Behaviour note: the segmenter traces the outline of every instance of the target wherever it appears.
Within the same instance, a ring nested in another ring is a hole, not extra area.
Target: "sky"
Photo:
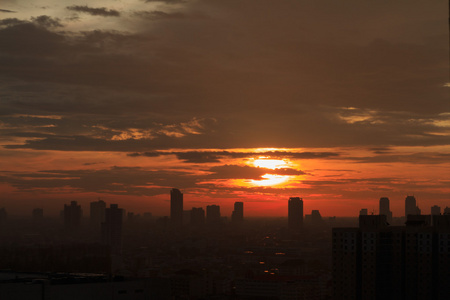
[[[394,217],[404,215],[404,198],[413,194],[422,212],[429,214],[431,205],[450,206],[450,112],[448,3],[444,0],[382,0],[376,1],[344,0],[99,0],[87,4],[71,0],[1,0],[0,8],[0,205],[13,215],[30,215],[33,208],[43,206],[45,215],[57,215],[65,203],[74,200],[80,202],[86,215],[90,203],[100,198],[137,213],[151,212],[156,216],[169,215],[169,190],[175,187],[184,192],[184,209],[216,204],[221,206],[222,216],[230,215],[234,201],[243,201],[246,216],[286,216],[288,197],[303,197],[305,214],[318,208],[323,216],[357,216],[361,207],[377,214],[379,197],[389,197]]]

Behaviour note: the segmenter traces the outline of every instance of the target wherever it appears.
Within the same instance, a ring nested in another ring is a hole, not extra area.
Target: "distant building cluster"
[[[389,198],[381,198],[379,215],[359,214],[359,228],[333,228],[332,238],[333,280],[334,299],[438,299],[448,299],[450,292],[450,214],[441,215],[439,207],[433,205],[430,215],[421,215],[414,196],[407,196],[405,200],[405,209],[406,221],[405,226],[391,226],[392,214],[389,209]]]

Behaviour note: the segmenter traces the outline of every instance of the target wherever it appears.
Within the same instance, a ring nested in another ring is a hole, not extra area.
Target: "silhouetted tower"
[[[323,220],[319,211],[320,210],[312,210],[311,215],[311,224],[315,226],[321,225],[323,224]]]
[[[210,205],[206,207],[206,222],[209,224],[218,224],[220,221],[221,216],[220,211],[220,206],[216,205]]]
[[[32,217],[33,221],[37,222],[42,220],[43,218],[43,209],[41,208],[36,208],[32,210]]]
[[[106,203],[102,200],[98,199],[100,200],[92,202],[90,204],[90,223],[91,225],[99,228],[101,224],[101,223],[105,221],[105,215]]]
[[[0,209],[0,224],[5,222],[7,218],[7,213],[5,208],[3,207],[1,208]]]
[[[416,204],[416,200],[414,196],[407,196],[405,200],[405,217],[407,217],[409,215],[420,215],[420,210]]]
[[[173,188],[170,192],[171,197],[170,208],[170,219],[172,226],[177,227],[182,227],[183,205],[183,195],[179,189]]]
[[[303,202],[302,198],[296,197],[290,197],[288,201],[288,225],[289,229],[299,229],[303,224]]]
[[[235,202],[234,205],[234,209],[231,216],[232,222],[242,222],[244,217],[244,203],[242,202]]]
[[[64,225],[66,229],[74,229],[79,228],[79,227],[81,223],[82,212],[81,205],[77,205],[77,201],[71,201],[70,205],[65,204],[63,213],[64,219]]]
[[[392,213],[390,210],[390,205],[389,198],[385,197],[381,197],[379,201],[379,215],[385,215],[388,223],[391,223],[392,221]]]
[[[431,215],[440,215],[441,213],[441,207],[440,207],[436,205],[435,205],[431,207]]]
[[[123,209],[118,208],[118,204],[111,204],[110,207],[105,209],[105,221],[101,224],[102,238],[102,242],[107,245],[111,247],[111,253],[117,255],[121,255],[122,251],[122,235],[123,217],[124,213]]]
[[[190,215],[190,221],[191,225],[196,226],[203,226],[205,223],[205,213],[204,209],[200,207],[198,208],[193,207],[191,210]]]

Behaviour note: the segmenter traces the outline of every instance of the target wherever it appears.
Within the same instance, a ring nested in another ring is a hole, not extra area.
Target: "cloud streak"
[[[72,6],[68,6],[66,7],[67,9],[72,11],[86,13],[94,16],[113,17],[118,17],[120,16],[120,12],[116,10],[110,9],[104,8],[106,7],[95,8],[87,6],[88,5],[82,6],[78,5],[74,5]]]

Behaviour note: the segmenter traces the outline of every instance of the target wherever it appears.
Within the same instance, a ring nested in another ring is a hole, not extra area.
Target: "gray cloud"
[[[275,170],[264,168],[246,166],[230,165],[225,165],[221,166],[217,166],[213,167],[207,170],[214,173],[208,177],[216,179],[237,179],[235,178],[244,179],[252,179],[257,180],[262,179],[262,176],[266,174],[283,175],[301,175],[306,174],[302,171],[293,169],[275,169]]]
[[[0,9],[0,12],[7,13],[16,13],[16,11],[8,10],[4,9]]]
[[[69,10],[86,13],[96,16],[113,17],[118,17],[120,16],[120,12],[116,10],[110,9],[108,11],[108,9],[104,7],[98,8],[88,7],[87,5],[83,6],[78,5],[75,5],[66,7]]]
[[[42,189],[46,189],[48,193],[54,190],[58,193],[63,192],[62,188],[69,188],[68,194],[74,190],[78,192],[92,192],[127,195],[158,195],[166,192],[174,184],[182,188],[195,186],[195,178],[184,172],[166,171],[151,171],[142,169],[138,167],[112,167],[108,169],[94,170],[48,170],[35,173],[25,173],[3,174],[0,178],[1,182],[5,182],[22,191],[30,191],[37,188]]]
[[[278,151],[256,152],[241,152],[219,151],[198,151],[176,152],[163,152],[153,151],[155,152],[131,153],[127,154],[128,156],[135,157],[143,156],[146,157],[156,157],[166,155],[176,155],[177,158],[187,163],[210,163],[219,162],[223,159],[229,158],[234,159],[256,157],[263,156],[273,158],[285,158],[308,159],[318,159],[338,157],[340,153],[330,152],[294,152]]]
[[[63,27],[63,26],[58,18],[53,18],[45,15],[41,15],[41,16],[31,18],[32,21],[37,24],[41,26],[52,28],[50,27]]]
[[[176,4],[189,2],[186,0],[142,0],[147,3],[152,3],[156,2],[168,4]]]

